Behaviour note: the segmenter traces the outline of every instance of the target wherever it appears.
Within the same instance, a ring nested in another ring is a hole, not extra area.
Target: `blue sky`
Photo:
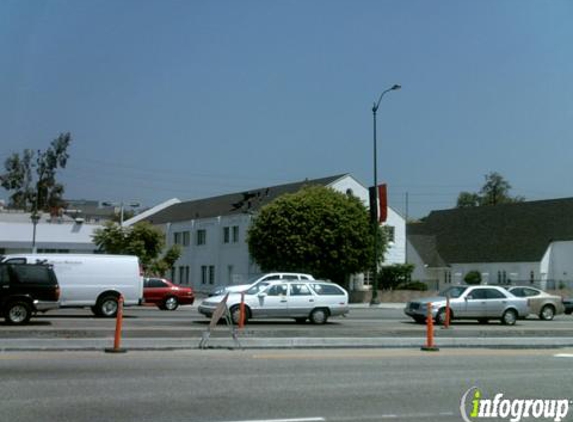
[[[378,179],[388,183],[390,204],[404,214],[408,192],[408,216],[420,218],[432,210],[453,207],[460,190],[478,191],[490,171],[499,171],[513,186],[512,193],[532,200],[573,196],[573,2],[565,0],[404,1],[276,0],[242,1],[96,0],[4,0],[0,2],[0,160],[25,148],[43,149],[61,132],[72,132],[69,166],[61,172],[68,198],[142,202],[149,206],[170,198],[192,199],[349,172],[365,185],[373,183],[372,104],[383,90],[399,82],[403,90],[387,93],[378,112]]]

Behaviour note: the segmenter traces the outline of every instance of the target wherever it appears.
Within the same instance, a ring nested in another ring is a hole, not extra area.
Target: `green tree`
[[[93,238],[94,242],[102,252],[111,254],[130,255],[135,255],[139,257],[141,264],[146,275],[157,275],[162,276],[172,267],[179,257],[181,253],[180,246],[174,245],[162,255],[165,245],[164,234],[157,228],[148,222],[141,222],[129,227],[123,227],[113,222],[107,222],[103,228],[95,231]]]
[[[510,196],[511,185],[498,172],[491,172],[485,176],[485,183],[480,190],[479,193],[463,192],[460,193],[457,200],[457,208],[484,206],[487,205],[494,205],[510,203],[522,202],[526,199],[521,196]]]
[[[56,175],[58,168],[65,168],[69,157],[67,150],[71,142],[71,133],[60,134],[60,135],[52,141],[49,148],[45,151],[33,151],[26,148],[22,154],[14,153],[4,161],[5,173],[0,176],[0,185],[9,192],[13,192],[10,197],[10,207],[18,209],[31,210],[43,210],[47,211],[53,208],[63,206],[63,200],[64,186],[56,181]]]
[[[482,278],[481,279],[481,274],[480,272],[476,270],[472,270],[467,273],[464,278],[465,283],[469,285],[477,285],[481,284]]]
[[[346,287],[350,275],[367,270],[372,264],[374,253],[374,239],[367,209],[359,199],[321,186],[309,186],[296,193],[283,195],[261,209],[248,232],[248,247],[251,255],[264,272],[276,270],[309,272],[318,278],[329,279]],[[379,250],[383,251],[386,243],[382,237]],[[378,235],[383,236],[381,229]]]

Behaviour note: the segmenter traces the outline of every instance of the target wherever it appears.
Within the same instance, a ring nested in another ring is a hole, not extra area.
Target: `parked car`
[[[261,289],[258,283],[245,292],[244,299],[246,315],[245,320],[261,318],[292,318],[301,324],[308,319],[315,324],[325,324],[329,317],[339,316],[347,314],[349,310],[348,301],[348,293],[341,287],[331,282],[314,280],[285,281],[271,281]],[[229,293],[227,304],[232,320],[235,324],[239,323],[241,295],[240,293]],[[225,295],[220,295],[205,299],[199,307],[199,312],[208,317],[212,316],[218,304],[224,299]]]
[[[564,306],[564,313],[567,315],[571,315],[573,312],[573,298],[563,298],[563,300],[562,302]]]
[[[149,303],[157,305],[159,309],[172,311],[177,309],[179,305],[189,305],[194,303],[195,296],[192,287],[180,286],[175,284],[168,280],[160,278],[145,278],[143,294],[145,303]]]
[[[260,283],[265,283],[263,287],[269,284],[270,281],[277,280],[314,280],[313,276],[309,274],[299,273],[290,273],[286,272],[284,273],[270,273],[251,278],[246,284],[236,285],[222,286],[211,292],[210,296],[222,295],[228,292],[241,292],[249,289]]]
[[[9,324],[25,324],[29,321],[33,313],[40,312],[45,312],[59,307],[60,290],[56,276],[52,268],[47,265],[25,264],[13,264],[1,263],[0,268],[0,313]]]
[[[475,319],[484,324],[491,319],[500,319],[503,324],[514,325],[518,318],[527,316],[530,312],[528,299],[519,298],[501,287],[493,286],[460,286],[451,287],[440,293],[438,297],[418,299],[407,303],[404,310],[405,314],[413,318],[416,322],[424,323],[428,312],[428,303],[432,303],[431,313],[436,323],[443,324],[446,316],[446,305],[447,297],[450,297],[450,319]]]
[[[2,258],[2,262],[15,263],[44,263],[52,265],[61,289],[60,308],[75,308],[90,307],[95,316],[106,317],[114,317],[117,313],[119,296],[122,295],[124,306],[131,306],[140,305],[143,300],[143,282],[138,256],[95,254],[19,254],[7,255]]]
[[[540,319],[548,321],[553,320],[555,315],[563,314],[564,310],[563,300],[561,296],[553,295],[537,288],[526,286],[512,286],[507,290],[517,297],[528,298],[531,313],[538,316]]]

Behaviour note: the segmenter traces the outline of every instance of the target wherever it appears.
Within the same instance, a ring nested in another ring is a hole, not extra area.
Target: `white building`
[[[44,213],[40,218],[36,227],[36,234],[35,239],[37,251],[46,253],[94,253],[97,248],[93,242],[92,237],[96,229],[103,227],[99,224],[89,224],[80,219],[75,220],[65,216],[59,217],[54,217]],[[31,252],[34,232],[34,226],[29,213],[18,211],[0,211],[0,255],[14,253]]]
[[[534,284],[546,289],[573,288],[573,198],[560,199],[447,210],[432,212],[423,222],[408,224],[407,261],[415,265],[413,279],[427,282],[431,287],[440,288],[452,284],[461,284],[469,271],[477,271],[481,274],[482,284]]]
[[[220,285],[243,283],[253,276],[261,272],[249,255],[246,236],[254,214],[262,207],[283,194],[296,192],[306,185],[320,185],[329,187],[335,190],[356,196],[368,206],[368,190],[350,175],[344,174],[325,178],[269,187],[204,199],[182,202],[175,200],[169,205],[162,204],[155,209],[126,221],[124,225],[130,225],[142,220],[146,220],[159,227],[165,232],[168,246],[179,244],[182,248],[182,255],[173,268],[171,276],[174,282],[193,286],[197,291],[208,291]],[[387,263],[405,263],[405,220],[393,210],[389,208],[387,225],[392,227],[393,238],[387,253]],[[361,288],[364,284],[362,275],[354,279],[354,288]]]

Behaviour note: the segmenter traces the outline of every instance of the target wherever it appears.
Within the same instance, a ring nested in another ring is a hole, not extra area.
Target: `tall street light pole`
[[[401,89],[401,85],[396,84],[381,93],[378,101],[374,103],[372,108],[373,116],[373,145],[374,167],[374,189],[376,197],[374,203],[376,207],[379,203],[378,196],[377,159],[377,137],[376,114],[382,99],[385,94],[391,91]],[[373,222],[374,244],[374,256],[373,279],[371,305],[379,303],[378,296],[378,268],[379,260],[378,255],[379,245],[378,232],[379,228],[378,213],[374,212],[375,218]]]

